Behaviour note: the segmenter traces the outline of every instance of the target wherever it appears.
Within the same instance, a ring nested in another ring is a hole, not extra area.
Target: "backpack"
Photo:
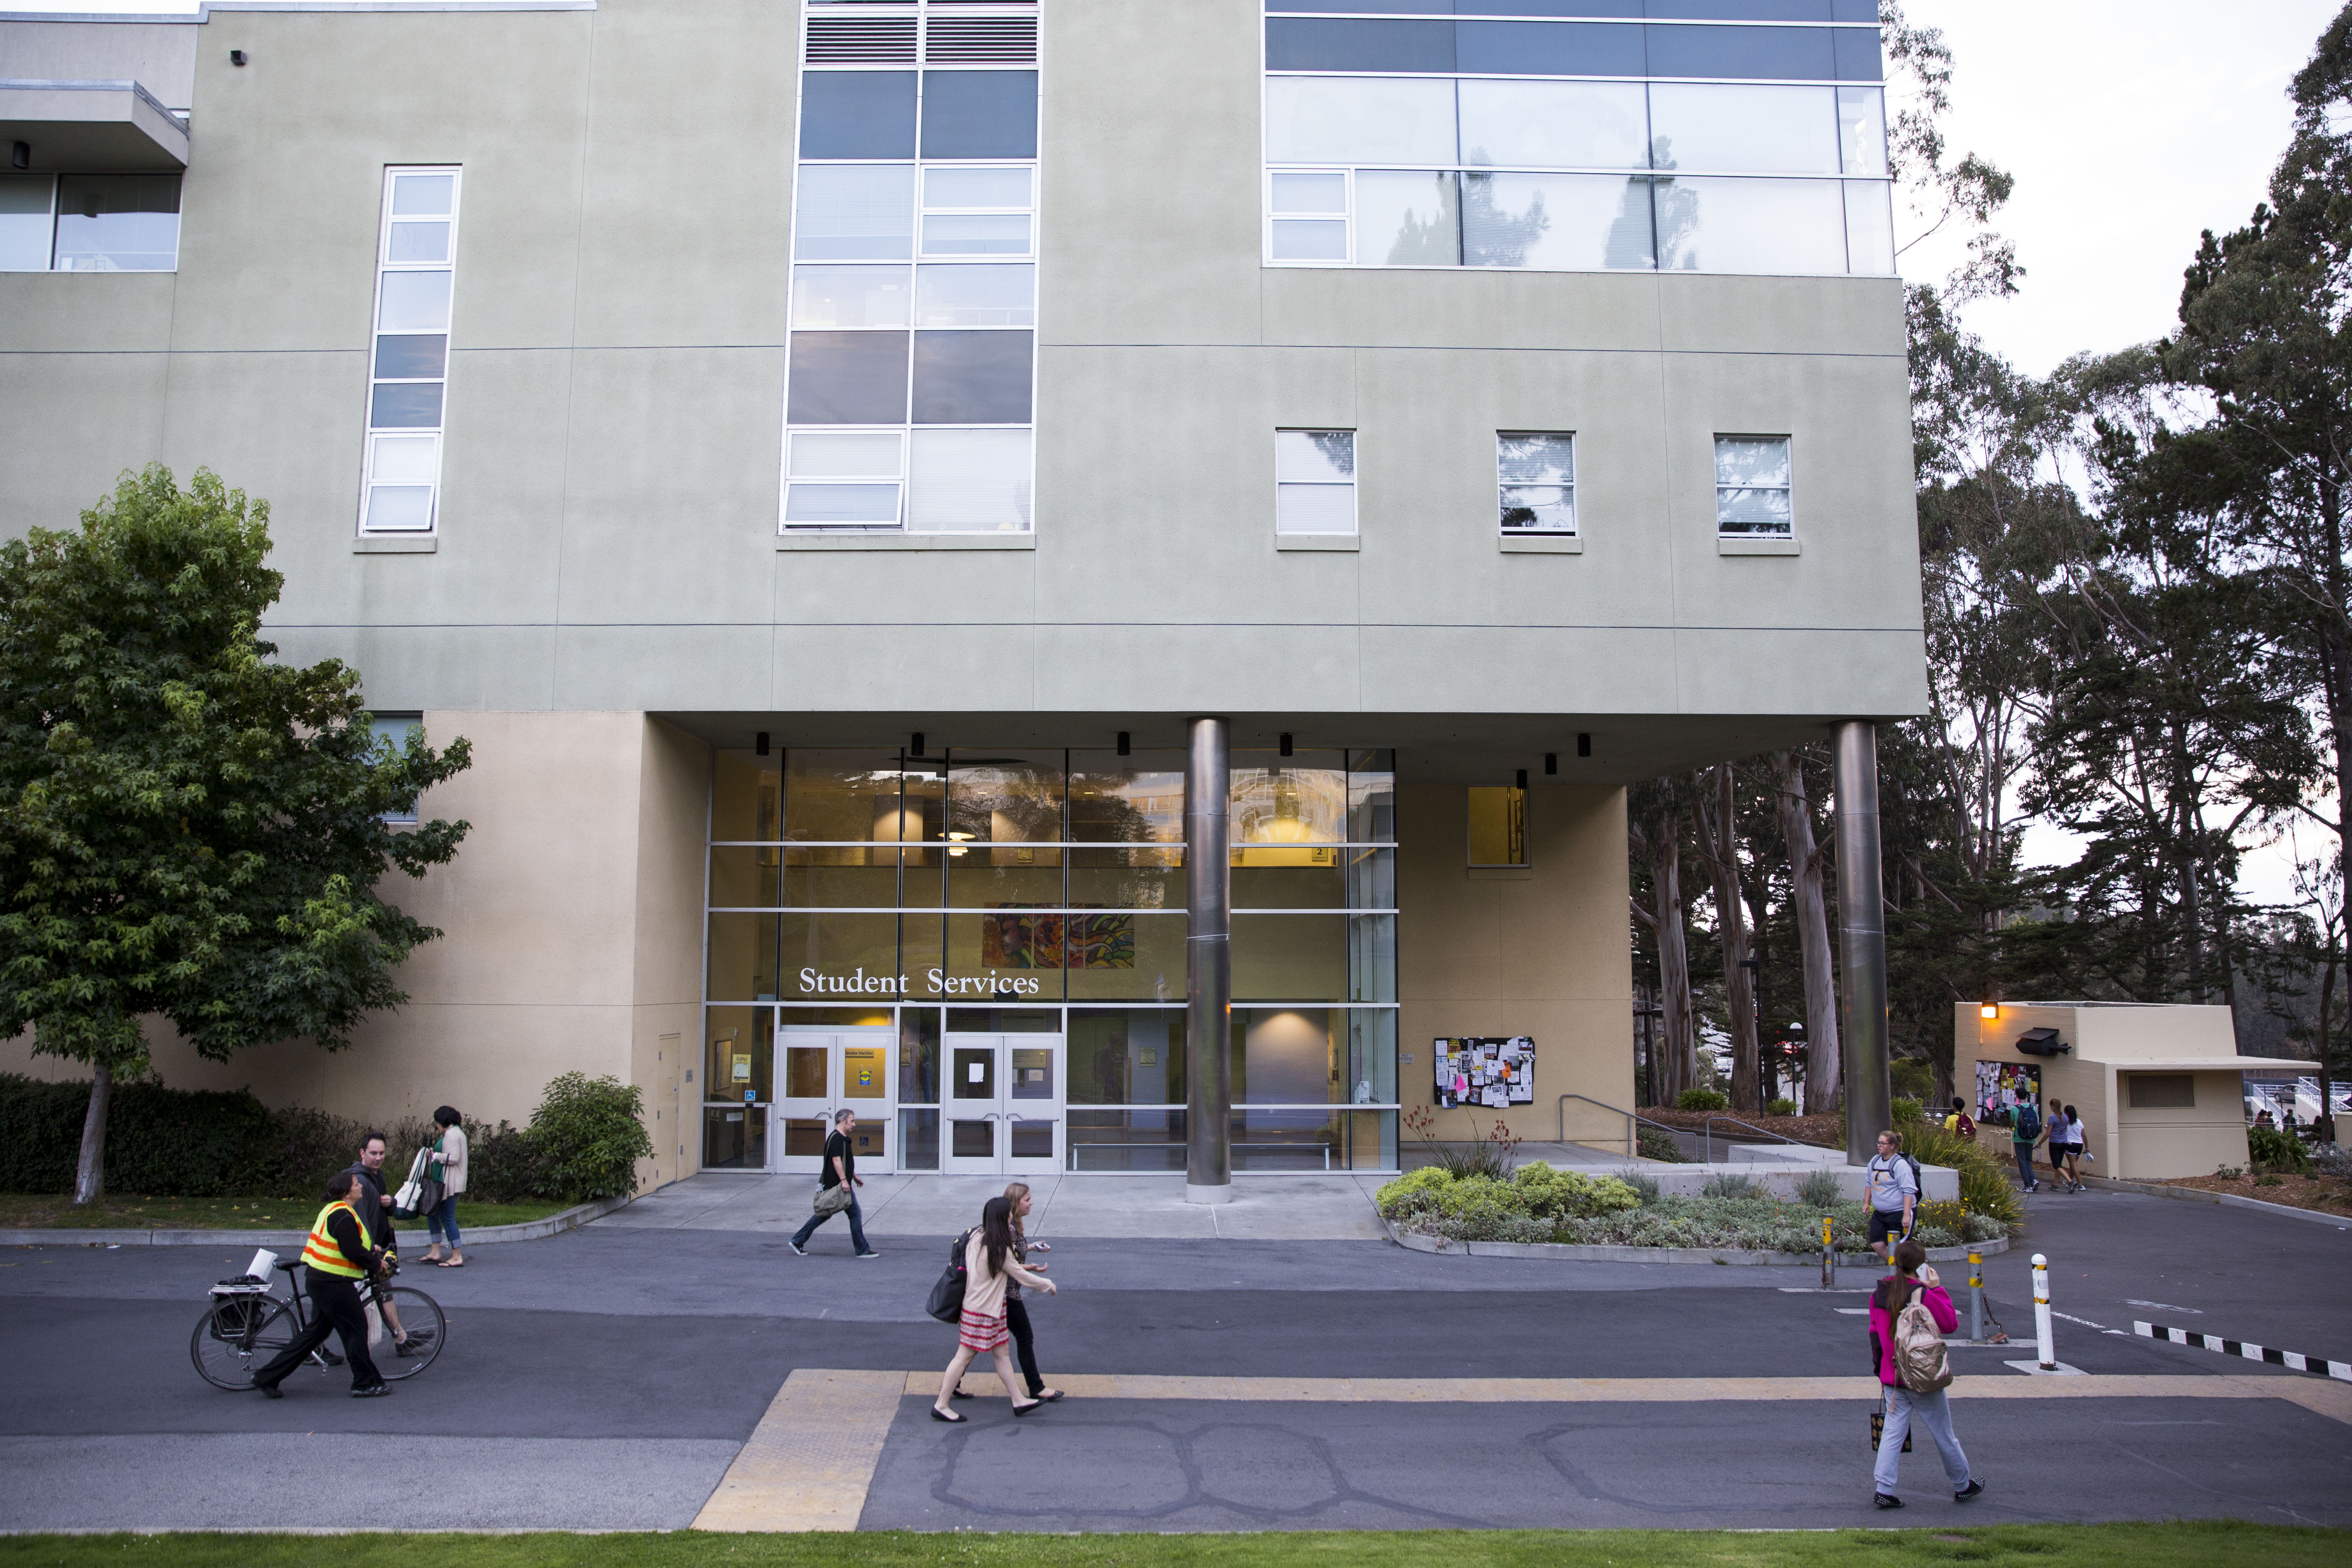
[[[951,1243],[949,1265],[932,1288],[927,1299],[925,1310],[929,1315],[943,1322],[960,1323],[967,1280],[966,1250],[971,1231],[968,1230]]]
[[[1910,1298],[1894,1321],[1894,1364],[1904,1387],[1916,1394],[1930,1394],[1948,1386],[1952,1381],[1947,1347],[1936,1321],[1924,1304],[1924,1289]]]
[[[2019,1106],[2012,1130],[2013,1142],[2031,1142],[2039,1137],[2042,1128],[2042,1119],[2037,1107],[2029,1102]]]
[[[1976,1125],[1969,1116],[1962,1111],[1956,1111],[1947,1119],[1945,1124],[1948,1131],[1965,1140],[1973,1141],[1977,1131]]]

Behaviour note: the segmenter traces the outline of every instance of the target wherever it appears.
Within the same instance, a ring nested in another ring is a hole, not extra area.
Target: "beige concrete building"
[[[2211,1174],[2219,1165],[2244,1168],[2248,1160],[2243,1073],[2299,1068],[2294,1060],[2240,1056],[2229,1007],[2221,1005],[2008,1002],[1955,1005],[1955,1084],[1976,1087],[1974,1115],[1996,1152],[2016,1100],[2031,1097],[2046,1110],[2053,1097],[2079,1111],[2086,1133],[2087,1173],[2118,1179],[2150,1179]]]
[[[520,0],[384,3],[121,21],[0,18],[0,405],[11,447],[0,528],[65,527],[127,468],[206,466],[271,505],[282,657],[350,660],[384,723],[474,742],[476,766],[421,807],[474,824],[459,860],[401,900],[447,933],[408,966],[409,1004],[334,1058],[293,1042],[214,1069],[161,1052],[167,1082],[249,1083],[263,1096],[386,1119],[441,1103],[520,1121],[556,1071],[613,1072],[646,1089],[659,1183],[698,1168],[811,1169],[828,1114],[854,1108],[869,1163],[907,1171],[1182,1171],[1205,1197],[1241,1173],[1394,1166],[1402,1112],[1446,1097],[1549,1137],[1564,1092],[1633,1102],[1622,787],[1631,780],[1841,731],[1862,799],[1870,721],[1918,711],[1924,692],[1901,289],[1893,263],[1876,11],[1863,0],[1532,6],[1368,14],[1250,0]],[[1532,1068],[1440,1087],[1433,1039],[1531,1040]]]

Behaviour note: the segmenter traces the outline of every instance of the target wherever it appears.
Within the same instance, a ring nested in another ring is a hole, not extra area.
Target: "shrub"
[[[1678,1096],[1675,1102],[1677,1110],[1705,1111],[1722,1110],[1728,1106],[1727,1097],[1720,1091],[1704,1088],[1693,1088],[1683,1090]]]
[[[633,1194],[637,1185],[636,1161],[652,1157],[653,1146],[642,1121],[642,1091],[608,1075],[593,1080],[576,1070],[560,1075],[547,1085],[527,1133],[541,1163],[541,1192],[546,1196],[575,1204]]]
[[[1799,1113],[1797,1103],[1791,1099],[1784,1097],[1775,1099],[1769,1102],[1766,1113],[1777,1116],[1793,1116]]]
[[[2244,1175],[2244,1171],[2242,1167],[2225,1164],[2217,1165],[2215,1175],[2220,1179],[2234,1181]]]
[[[1709,1177],[1704,1184],[1702,1194],[1706,1197],[1744,1199],[1760,1195],[1754,1181],[1746,1175],[1725,1173]]]
[[[1588,1217],[1640,1207],[1643,1199],[1633,1187],[1612,1176],[1591,1178],[1576,1172],[1557,1170],[1539,1160],[1517,1169],[1511,1183],[1529,1214],[1542,1218]]]
[[[1903,1129],[1903,1150],[1925,1164],[1952,1168],[1958,1173],[1960,1206],[1967,1213],[1985,1215],[2009,1226],[2021,1224],[2024,1215],[2007,1171],[1989,1148],[1946,1131],[1938,1123],[1916,1122]]]
[[[2254,1127],[2248,1130],[2247,1137],[2251,1162],[2256,1173],[2308,1173],[2312,1169],[2312,1160],[2296,1135],[2281,1129]]]
[[[1635,1194],[1642,1206],[1654,1205],[1659,1200],[1661,1192],[1660,1184],[1654,1178],[1639,1175],[1618,1178]]]
[[[247,1092],[173,1090],[149,1080],[117,1083],[110,1100],[104,1182],[110,1191],[177,1196],[209,1196],[247,1191],[255,1180],[258,1154],[270,1142],[271,1113]],[[0,1191],[54,1194],[71,1191],[90,1085],[87,1082],[43,1083],[20,1075],[0,1075]]]
[[[1811,1207],[1823,1210],[1833,1208],[1842,1201],[1841,1186],[1836,1177],[1828,1171],[1816,1171],[1808,1174],[1798,1183],[1796,1190],[1798,1200]]]
[[[1933,1090],[1933,1069],[1927,1062],[1916,1058],[1897,1057],[1890,1062],[1890,1079],[1893,1090],[1896,1095],[1908,1098],[1916,1101],[1924,1101]]]
[[[1678,1142],[1664,1131],[1646,1127],[1639,1130],[1637,1146],[1640,1157],[1658,1162],[1675,1163],[1691,1163],[1683,1152]]]
[[[1897,1096],[1891,1102],[1891,1120],[1897,1128],[1922,1121],[1923,1107],[1919,1099],[1907,1096]]]

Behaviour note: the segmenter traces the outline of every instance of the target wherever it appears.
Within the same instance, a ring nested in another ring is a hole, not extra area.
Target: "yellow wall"
[[[640,1172],[650,1185],[692,1171],[699,1152],[689,1104],[683,1121],[668,1096],[677,1054],[661,1037],[677,1033],[690,1052],[698,1036],[701,867],[709,763],[703,743],[639,712],[432,712],[424,717],[428,740],[439,746],[462,734],[474,742],[473,766],[425,797],[420,813],[473,825],[455,860],[413,884],[394,871],[377,885],[380,894],[445,934],[417,949],[396,977],[410,1002],[362,1023],[348,1049],[330,1055],[303,1039],[254,1047],[221,1064],[204,1061],[160,1019],[149,1023],[154,1068],[166,1086],[184,1089],[249,1089],[267,1104],[308,1106],[369,1122],[425,1117],[445,1102],[480,1121],[526,1122],[547,1080],[568,1069],[617,1077],[643,1087],[657,1157]],[[77,1064],[30,1057],[30,1037],[0,1045],[0,1068],[53,1080],[87,1077]]]
[[[1503,1111],[1441,1111],[1438,1135],[1455,1140],[1502,1119],[1521,1138],[1549,1141],[1559,1136],[1558,1096],[1571,1090],[1618,1107],[1633,1105],[1632,993],[1624,800],[1622,789],[1536,784],[1528,792],[1527,870],[1468,868],[1468,796],[1465,786],[1400,784],[1397,795],[1399,931],[1400,1100],[1408,1108],[1433,1104],[1432,1038],[1531,1035],[1536,1043],[1535,1101]],[[1623,1119],[1571,1103],[1568,1134],[1576,1141],[1622,1142]]]

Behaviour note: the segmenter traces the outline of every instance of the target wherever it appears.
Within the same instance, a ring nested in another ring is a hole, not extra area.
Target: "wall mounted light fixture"
[[[31,148],[27,142],[19,140],[13,142],[11,156],[11,163],[14,168],[23,170],[30,168]]]
[[[1523,792],[1528,788],[1528,771],[1523,768],[1516,771],[1516,787]]]
[[[1577,744],[1576,754],[1581,758],[1588,758],[1592,755],[1591,736],[1589,732],[1580,732],[1577,737]]]
[[[768,731],[760,731],[755,733],[755,742],[754,746],[755,755],[764,757],[771,754],[771,737]]]
[[[1130,735],[1129,731],[1121,731],[1117,733],[1117,754],[1122,757],[1130,755]]]
[[[2000,1015],[2000,1005],[1992,1001],[1980,1004],[1979,1014],[1980,1018],[1986,1020],[1997,1020]]]
[[[245,50],[233,48],[229,52],[230,62],[235,67],[242,68],[247,64],[247,58]]]
[[[1549,776],[1557,775],[1559,770],[1558,763],[1558,753],[1547,752],[1544,755],[1544,773]]]
[[[1285,731],[1279,735],[1279,755],[1286,758],[1291,757],[1294,753],[1293,737],[1291,732]]]
[[[919,731],[911,733],[910,754],[915,757],[922,757],[925,752],[925,734]]]

